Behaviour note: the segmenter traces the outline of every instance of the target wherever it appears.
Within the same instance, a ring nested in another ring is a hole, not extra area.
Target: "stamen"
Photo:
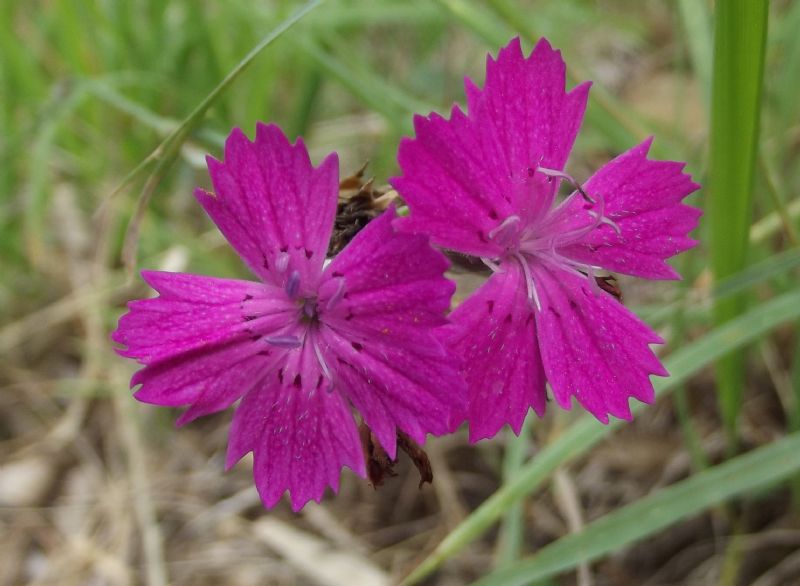
[[[298,270],[294,270],[291,274],[287,280],[285,287],[286,292],[289,298],[292,299],[296,298],[299,292],[300,284],[300,274]]]
[[[587,202],[596,203],[594,199],[589,196],[584,190],[581,184],[571,176],[561,171],[556,170],[543,167],[537,166],[537,171],[549,177],[553,177],[563,179],[573,186]]]
[[[537,310],[541,312],[541,305],[533,278],[528,263],[521,253],[516,253],[514,256],[520,264],[522,268],[525,277],[528,299],[535,303]]]
[[[493,241],[502,246],[506,246],[512,242],[516,232],[516,228],[522,220],[518,215],[513,215],[508,217],[502,222],[488,233],[488,238]]]
[[[336,306],[343,297],[345,293],[345,282],[344,278],[338,277],[334,279],[337,281],[337,289],[333,295],[329,299],[326,305],[326,309],[330,311]]]
[[[553,247],[550,252],[555,263],[560,269],[565,270],[582,278],[588,278],[595,294],[599,294],[600,288],[594,276],[596,271],[603,269],[598,266],[577,262],[561,255]]]
[[[285,273],[287,269],[289,264],[290,256],[287,252],[280,252],[277,257],[275,264],[276,268],[279,273]]]
[[[594,270],[592,266],[586,265],[586,276],[589,281],[590,287],[595,297],[598,297],[601,293],[602,290],[598,284],[595,275]]]
[[[578,274],[584,278],[589,271],[602,270],[602,267],[578,262],[563,256],[553,247],[550,251],[552,258],[557,261],[561,267],[573,270]]]
[[[563,233],[557,236],[552,243],[552,247],[561,246],[565,246],[571,243],[579,240],[590,233],[602,224],[607,224],[611,226],[619,236],[621,233],[619,227],[615,222],[604,215],[605,203],[604,199],[599,195],[597,203],[599,206],[599,211],[587,210],[587,213],[594,221],[586,225],[571,231]]]
[[[602,222],[603,223],[610,225],[615,231],[618,235],[621,235],[621,231],[618,225],[614,221],[609,218],[605,216],[605,201],[603,197],[598,195],[599,205],[600,209],[598,213],[593,210],[589,210],[587,211],[589,215],[595,218],[597,222],[595,227],[599,226]]]
[[[311,338],[312,346],[314,350],[316,357],[325,377],[328,379],[329,383],[327,390],[330,393],[333,389],[333,378],[325,360],[324,356],[314,336],[312,334]]]
[[[481,261],[489,268],[494,272],[502,272],[501,266],[495,262],[491,260],[484,257],[481,257]]]
[[[278,348],[291,349],[299,348],[302,344],[302,341],[296,336],[287,335],[285,336],[270,336],[263,338],[265,342]]]
[[[621,230],[618,224],[609,218],[605,216],[599,215],[595,212],[591,210],[587,212],[598,220],[598,224],[606,224],[610,226],[614,230],[616,234],[621,236]]]

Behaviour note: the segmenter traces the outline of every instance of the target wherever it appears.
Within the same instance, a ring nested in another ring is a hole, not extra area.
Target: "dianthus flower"
[[[160,296],[131,302],[112,339],[127,347],[119,352],[145,365],[130,382],[142,387],[134,394],[140,401],[168,406],[190,406],[177,421],[182,425],[200,416],[225,409],[241,398],[233,418],[226,463],[228,468],[252,450],[255,482],[265,506],[272,507],[288,489],[294,511],[310,500],[319,501],[329,484],[336,492],[343,465],[365,476],[365,459],[351,407],[355,407],[390,458],[395,459],[398,429],[421,444],[428,433],[441,436],[463,420],[466,394],[456,361],[432,332],[444,323],[454,285],[442,275],[449,262],[422,236],[395,232],[392,225],[395,214],[393,207],[368,224],[330,263],[325,262],[338,198],[338,160],[335,153],[313,168],[302,140],[291,145],[276,126],[259,124],[253,143],[238,128],[226,139],[224,163],[209,157],[207,163],[216,195],[197,189],[196,198],[261,283],[147,270],[141,274]]]
[[[680,278],[664,260],[695,245],[687,235],[696,225],[700,211],[680,202],[699,187],[683,172],[683,163],[648,160],[649,139],[600,168],[582,187],[562,171],[583,118],[590,83],[584,83],[565,93],[565,65],[559,53],[542,39],[526,58],[516,38],[493,59],[488,57],[484,89],[466,79],[467,115],[455,105],[448,120],[435,114],[415,118],[415,139],[405,138],[398,149],[402,176],[391,181],[412,210],[398,227],[413,233],[427,233],[439,246],[480,258],[494,271],[489,280],[454,311],[448,341],[463,358],[470,397],[468,411],[471,441],[493,436],[507,422],[517,434],[530,406],[540,415],[545,412],[547,381],[559,406],[570,407],[573,397],[603,423],[610,415],[630,419],[629,396],[649,403],[655,397],[649,374],[668,375],[648,345],[664,341],[598,284],[596,270],[601,269],[652,279]],[[559,203],[556,195],[560,181],[572,183],[576,190]]]

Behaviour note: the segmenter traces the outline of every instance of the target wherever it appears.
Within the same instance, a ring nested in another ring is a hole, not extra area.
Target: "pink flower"
[[[456,362],[431,332],[445,321],[454,285],[442,276],[448,264],[444,256],[430,247],[426,236],[394,233],[392,208],[366,226],[336,258],[325,264],[338,198],[338,161],[335,153],[313,168],[302,140],[292,146],[276,126],[258,125],[254,143],[237,129],[226,139],[225,162],[207,158],[216,196],[198,189],[198,200],[261,283],[193,275],[145,271],[142,276],[161,296],[132,302],[112,338],[127,348],[118,352],[145,365],[131,380],[142,387],[134,394],[140,401],[169,406],[190,406],[178,421],[179,425],[241,401],[234,415],[227,455],[227,468],[252,450],[255,482],[265,506],[272,507],[288,489],[294,511],[310,500],[319,501],[328,485],[337,491],[341,467],[347,466],[364,477],[365,460],[351,406],[356,408],[391,458],[395,459],[398,428],[421,444],[427,433],[442,435],[462,421],[466,395]]]
[[[695,245],[687,235],[696,225],[700,210],[681,204],[682,199],[699,187],[683,172],[683,163],[647,160],[650,139],[605,165],[580,188],[563,170],[583,117],[589,89],[587,82],[565,93],[565,66],[560,54],[542,39],[528,58],[524,57],[517,38],[487,62],[485,86],[482,90],[466,79],[468,115],[454,106],[449,120],[435,114],[415,118],[416,139],[403,139],[398,154],[403,176],[392,181],[412,211],[400,224],[408,232],[429,234],[439,246],[482,258],[495,274],[450,315],[456,327],[448,328],[450,345],[462,355],[470,395],[468,413],[471,441],[493,436],[507,422],[517,434],[530,406],[540,415],[545,412],[547,381],[558,404],[569,409],[573,398],[604,423],[610,415],[630,419],[629,396],[650,403],[655,395],[648,375],[668,376],[648,345],[664,341],[596,283],[593,274],[598,268],[653,279],[680,278],[664,260]],[[560,203],[555,200],[562,179],[576,185],[576,191]]]

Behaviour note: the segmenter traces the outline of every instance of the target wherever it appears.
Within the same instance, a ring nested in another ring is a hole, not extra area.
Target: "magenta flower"
[[[650,139],[610,162],[561,203],[555,201],[560,180],[573,182],[563,170],[583,117],[590,84],[585,83],[565,93],[565,63],[544,39],[526,59],[517,38],[487,62],[485,86],[482,90],[466,79],[468,115],[454,106],[449,120],[435,114],[415,118],[416,138],[402,141],[398,160],[404,175],[392,181],[412,211],[399,225],[412,233],[427,233],[440,246],[484,259],[494,272],[487,282],[454,311],[448,340],[463,358],[470,396],[468,411],[471,441],[493,436],[507,422],[517,434],[530,406],[540,415],[545,412],[547,380],[558,405],[570,409],[572,397],[604,423],[610,415],[630,419],[629,396],[649,403],[655,397],[649,374],[668,375],[648,345],[664,341],[595,282],[597,268],[653,279],[680,278],[664,260],[695,245],[687,235],[696,225],[700,210],[681,204],[681,200],[699,187],[682,171],[683,163],[647,160]]]
[[[448,260],[430,246],[426,236],[394,233],[392,208],[366,226],[336,258],[324,265],[338,198],[338,160],[335,153],[313,168],[302,140],[292,146],[276,126],[258,125],[254,143],[237,129],[226,139],[225,162],[207,159],[216,195],[197,190],[198,201],[261,282],[221,279],[195,275],[145,271],[142,276],[161,296],[132,302],[112,338],[127,348],[118,352],[145,365],[131,380],[142,387],[134,394],[141,401],[169,406],[190,406],[177,422],[182,425],[200,416],[225,409],[241,398],[233,419],[226,464],[229,468],[250,451],[254,453],[254,479],[265,506],[272,507],[288,489],[293,509],[298,511],[308,500],[320,500],[328,484],[337,492],[341,468],[345,465],[364,477],[365,460],[351,406],[355,407],[391,458],[395,458],[397,429],[421,443],[427,434],[443,435],[463,420],[466,393],[457,362],[431,332],[445,321],[454,285],[442,276]]]

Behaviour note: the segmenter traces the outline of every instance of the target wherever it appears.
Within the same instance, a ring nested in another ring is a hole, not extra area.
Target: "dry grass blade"
[[[53,303],[16,321],[6,325],[0,330],[0,352],[7,352],[24,341],[28,337],[35,333],[51,328],[64,321],[70,319],[89,306],[103,301],[116,290],[117,286],[105,287],[94,283],[76,290]]]
[[[351,551],[335,548],[329,543],[315,536],[300,530],[275,518],[264,518],[252,524],[254,535],[283,557],[301,573],[322,586],[388,586],[390,582],[388,575],[366,558]]]

